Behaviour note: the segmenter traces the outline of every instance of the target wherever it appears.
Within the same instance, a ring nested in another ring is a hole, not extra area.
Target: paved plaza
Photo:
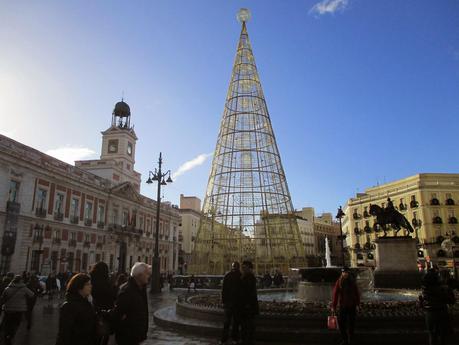
[[[29,332],[26,329],[24,321],[15,339],[14,344],[21,345],[55,345],[56,337],[58,326],[58,320],[59,314],[57,300],[54,304],[53,313],[51,314],[44,312],[44,308],[49,302],[45,299],[40,299],[37,304],[34,310],[34,323],[32,328]],[[150,326],[148,340],[143,344],[148,345],[211,345],[219,343],[216,339],[180,334],[164,330],[155,325],[153,321],[153,313],[158,309],[174,304],[177,296],[181,292],[164,292],[160,295],[150,298]]]

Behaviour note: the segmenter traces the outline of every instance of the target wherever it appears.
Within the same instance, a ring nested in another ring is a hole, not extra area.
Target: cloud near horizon
[[[59,148],[47,150],[45,153],[53,157],[63,161],[69,164],[74,165],[76,161],[89,158],[97,158],[93,156],[97,153],[93,150],[85,147],[73,147],[67,146]]]
[[[317,15],[332,14],[338,11],[342,11],[348,6],[349,2],[349,0],[324,0],[315,4],[309,11],[310,15],[311,14]]]
[[[172,175],[172,179],[176,179],[176,178],[193,169],[198,166],[202,165],[207,159],[213,155],[213,153],[203,153],[188,161],[187,161],[181,165],[179,167]]]

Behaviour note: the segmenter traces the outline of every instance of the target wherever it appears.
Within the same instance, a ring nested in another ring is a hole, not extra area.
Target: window
[[[105,207],[101,205],[99,205],[98,208],[98,222],[104,222],[105,216]]]
[[[17,196],[19,189],[19,182],[15,181],[16,180],[11,180],[10,183],[9,194],[9,198],[7,199],[11,202],[17,202]]]
[[[454,217],[455,215],[454,214],[454,210],[450,209],[448,209],[448,218]]]
[[[90,242],[90,234],[85,234],[85,242]]]
[[[112,220],[113,224],[118,224],[118,209],[113,209],[112,212]]]
[[[53,239],[55,239],[59,240],[61,238],[60,235],[60,230],[54,230],[53,235]]]
[[[145,218],[141,217],[139,219],[139,228],[143,230],[144,228],[144,219]]]
[[[130,156],[132,156],[132,143],[128,142],[127,149],[127,154]],[[129,171],[129,168],[128,169]]]
[[[147,219],[146,224],[146,231],[149,232],[150,230],[150,219]]]
[[[123,210],[123,220],[122,225],[127,226],[128,224],[129,212],[125,210],[124,212]]]
[[[47,196],[47,190],[39,188],[38,190],[37,203],[37,208],[41,209],[45,209]]]
[[[77,238],[76,233],[77,232],[70,232],[70,240],[75,241],[76,241],[76,236]]]
[[[64,202],[64,194],[60,193],[57,193],[56,196],[55,209],[55,213],[60,214],[64,213],[63,212]]]
[[[84,217],[87,221],[87,219],[92,219],[92,210],[93,204],[90,202],[86,202],[85,207],[85,212]]]
[[[109,140],[108,145],[108,153],[117,153],[118,151],[118,140],[116,139],[111,139],[113,140]]]
[[[76,217],[78,217],[79,209],[79,199],[77,198],[72,198],[71,209],[71,216]]]

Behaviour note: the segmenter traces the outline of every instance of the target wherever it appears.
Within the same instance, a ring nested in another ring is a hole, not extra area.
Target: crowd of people
[[[0,283],[0,303],[1,311],[0,326],[3,332],[4,344],[10,345],[23,319],[25,319],[28,331],[32,326],[32,313],[38,297],[46,295],[51,302],[55,295],[63,291],[63,302],[60,306],[59,323],[56,345],[107,345],[115,343],[119,345],[138,345],[146,339],[149,324],[148,315],[147,286],[151,276],[151,266],[141,262],[134,263],[130,273],[110,274],[107,264],[100,262],[93,266],[89,273],[62,273],[45,276],[25,272],[21,275],[5,274]],[[224,321],[220,344],[228,344],[230,337],[233,344],[250,345],[254,344],[255,334],[255,320],[259,312],[257,288],[260,284],[253,272],[253,264],[249,261],[244,261],[241,266],[238,262],[233,262],[231,271],[224,276],[222,287],[222,303],[224,307]],[[440,271],[435,266],[424,275],[419,303],[424,310],[430,345],[445,345],[451,330],[449,306],[455,303],[455,295],[453,290],[458,288],[457,281],[453,279],[447,271]],[[331,313],[337,316],[342,345],[353,344],[356,319],[360,305],[360,291],[350,269],[344,267],[340,276],[334,286],[331,303]],[[267,272],[262,279],[264,288],[284,286],[284,278],[277,270],[273,277]],[[196,290],[195,277],[189,278],[188,292]],[[171,285],[173,276],[162,277]]]

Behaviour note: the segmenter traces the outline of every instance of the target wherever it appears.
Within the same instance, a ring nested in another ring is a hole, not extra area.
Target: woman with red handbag
[[[343,267],[341,276],[336,283],[333,291],[332,310],[334,314],[338,307],[338,324],[342,338],[341,345],[350,345],[353,339],[355,324],[356,312],[360,302],[360,294],[356,283],[353,277],[351,276],[349,268]]]

